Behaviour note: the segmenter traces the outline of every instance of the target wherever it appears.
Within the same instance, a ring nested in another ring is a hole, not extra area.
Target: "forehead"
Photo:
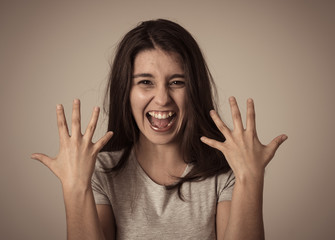
[[[173,52],[169,52],[159,49],[153,49],[151,50],[147,50],[139,52],[136,56],[134,62],[134,74],[148,72],[153,73],[158,72],[167,72],[182,73],[184,72],[182,59],[178,53]]]

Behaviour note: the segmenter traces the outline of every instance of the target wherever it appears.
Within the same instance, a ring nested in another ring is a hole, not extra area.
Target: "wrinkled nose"
[[[155,96],[155,100],[156,104],[161,105],[159,106],[164,106],[170,103],[171,99],[169,92],[169,89],[166,87],[161,87],[157,89]]]

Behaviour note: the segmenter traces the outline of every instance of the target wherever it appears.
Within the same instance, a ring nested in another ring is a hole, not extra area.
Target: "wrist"
[[[257,176],[251,175],[253,176],[249,176],[243,175],[245,176],[240,176],[235,178],[235,184],[233,192],[233,196],[237,194],[242,194],[242,196],[248,196],[249,200],[249,201],[253,199],[255,203],[262,205],[263,192],[264,188],[264,174],[262,178],[262,176]]]
[[[68,181],[66,182],[62,182],[62,187],[64,194],[70,193],[77,194],[84,193],[90,190],[91,188],[91,184],[87,182],[73,181]]]
[[[236,183],[244,185],[263,185],[264,183],[264,179],[265,171],[257,171],[259,172],[247,173],[243,173],[235,174],[235,179]]]

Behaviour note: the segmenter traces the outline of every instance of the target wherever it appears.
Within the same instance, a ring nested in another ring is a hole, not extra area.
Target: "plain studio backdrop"
[[[102,106],[110,63],[116,45],[122,36],[140,21],[159,18],[166,18],[177,22],[191,32],[201,46],[218,87],[221,114],[226,122],[232,125],[227,98],[233,94],[237,99],[245,120],[247,97],[255,99],[257,127],[261,141],[266,144],[274,137],[282,133],[287,134],[289,138],[280,148],[266,171],[264,195],[264,214],[266,237],[272,240],[295,239],[300,240],[335,239],[334,185],[335,153],[334,135],[335,71],[335,1],[218,1],[179,0],[159,1],[155,0],[129,1],[9,1],[2,0],[0,4],[0,90],[1,118],[0,131],[1,135],[0,202],[0,239],[66,239],[65,213],[60,182],[46,167],[29,157],[32,152],[41,152],[54,156],[58,153],[58,136],[55,111],[57,103],[62,103],[69,119],[73,98],[81,98],[83,131],[87,124],[94,106]],[[103,135],[106,128],[106,116],[101,116],[95,136],[95,140]]]

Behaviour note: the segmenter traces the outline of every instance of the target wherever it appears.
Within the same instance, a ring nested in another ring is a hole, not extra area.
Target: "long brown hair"
[[[216,108],[214,99],[215,85],[209,70],[199,47],[195,40],[187,30],[172,21],[161,19],[142,22],[126,34],[119,44],[112,64],[105,101],[105,110],[108,114],[109,118],[108,123],[108,131],[114,131],[114,135],[101,151],[116,151],[123,150],[123,154],[119,162],[111,171],[117,171],[123,167],[127,161],[132,148],[139,138],[139,130],[132,115],[129,96],[132,83],[132,79],[134,60],[137,54],[142,51],[159,48],[165,51],[178,53],[180,56],[184,65],[185,77],[189,80],[186,81],[187,101],[187,121],[182,124],[181,148],[183,153],[185,163],[193,163],[193,167],[189,173],[179,181],[176,185],[167,187],[167,189],[177,189],[180,197],[180,188],[183,183],[189,181],[200,181],[208,177],[214,176],[221,173],[228,172],[230,168],[223,154],[219,151],[208,146],[200,141],[200,136],[205,136],[224,142],[225,138],[217,128],[209,115],[209,111]]]

